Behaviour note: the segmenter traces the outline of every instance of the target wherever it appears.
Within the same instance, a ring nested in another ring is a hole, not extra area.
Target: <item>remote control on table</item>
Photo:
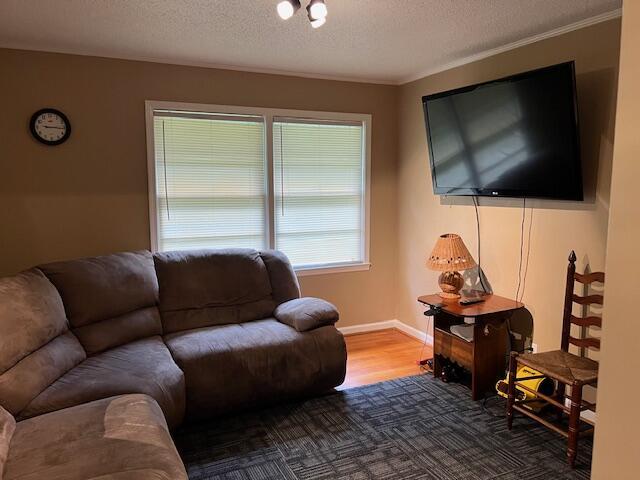
[[[482,302],[486,300],[485,299],[481,297],[471,297],[467,298],[463,298],[458,302],[462,305],[469,305]]]

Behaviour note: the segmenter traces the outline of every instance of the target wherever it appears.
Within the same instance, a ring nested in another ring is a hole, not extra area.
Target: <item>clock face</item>
[[[70,124],[67,118],[62,112],[52,109],[42,109],[35,113],[31,118],[30,127],[32,133],[37,140],[48,145],[57,145],[63,143],[70,136]]]

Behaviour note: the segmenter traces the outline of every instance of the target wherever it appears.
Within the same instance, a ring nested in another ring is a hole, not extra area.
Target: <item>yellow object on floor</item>
[[[520,366],[517,372],[517,378],[522,380],[518,381],[530,389],[549,396],[553,394],[555,387],[554,381],[547,377],[540,377],[544,374],[536,370],[526,366]],[[524,389],[518,384],[516,384],[516,399],[519,401],[529,401],[521,406],[536,412],[540,411],[546,403],[544,400],[534,401],[538,396]],[[509,375],[508,373],[506,379],[498,381],[496,385],[496,390],[499,395],[508,398],[508,387]],[[534,377],[529,379],[526,377]]]

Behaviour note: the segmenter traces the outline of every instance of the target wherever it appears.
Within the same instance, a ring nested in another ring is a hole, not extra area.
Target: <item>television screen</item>
[[[423,101],[434,190],[435,194],[521,197],[583,200],[579,147],[574,66],[573,61],[480,84],[422,97]]]

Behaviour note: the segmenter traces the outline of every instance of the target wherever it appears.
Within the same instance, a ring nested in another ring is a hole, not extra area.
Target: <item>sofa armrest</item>
[[[274,313],[275,318],[282,323],[290,326],[300,332],[304,332],[328,325],[334,325],[339,319],[339,313],[334,305],[322,299],[309,297],[304,297],[285,302],[279,305],[276,309]]]

